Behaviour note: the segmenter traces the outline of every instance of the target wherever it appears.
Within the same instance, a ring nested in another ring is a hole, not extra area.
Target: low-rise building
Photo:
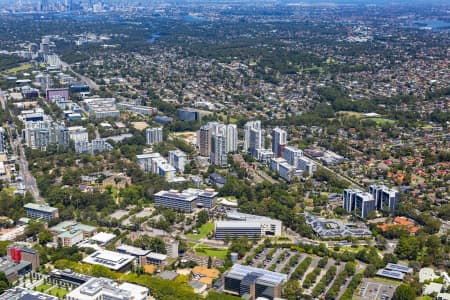
[[[32,270],[36,270],[40,265],[40,260],[39,253],[38,251],[21,245],[15,244],[10,244],[7,248],[7,256],[13,261],[17,263],[23,262],[23,261],[31,263],[32,267]]]
[[[196,202],[198,196],[190,194],[184,193],[180,193],[176,191],[160,191],[154,195],[155,199],[155,206],[161,206],[170,208],[190,213],[197,207]]]
[[[88,276],[84,274],[80,274],[72,271],[73,270],[68,269],[62,270],[54,269],[50,271],[48,278],[49,282],[53,284],[57,284],[61,285],[68,284],[74,286],[80,286],[80,285],[85,283],[91,279],[92,277]]]
[[[119,117],[120,113],[116,107],[115,98],[93,98],[89,99],[85,99],[84,102],[89,113],[91,117],[98,119],[107,118],[112,118]]]
[[[93,236],[97,231],[96,227],[91,226],[79,223],[75,221],[64,221],[55,226],[51,227],[49,230],[54,236],[54,242],[64,247],[70,247],[88,238]]]
[[[188,158],[187,154],[182,151],[177,149],[178,150],[173,150],[169,151],[169,164],[170,164],[175,167],[176,171],[180,173],[184,173],[186,163],[188,162]]]
[[[24,205],[24,206],[27,216],[28,217],[34,219],[39,219],[47,221],[50,221],[51,219],[58,218],[59,216],[59,212],[58,208],[52,207],[46,204],[28,203]]]
[[[149,250],[145,250],[140,248],[124,244],[123,244],[116,248],[117,252],[129,255],[135,257],[135,262],[137,266],[144,266],[147,262],[147,256],[150,252]]]
[[[257,268],[235,264],[230,271],[226,272],[223,277],[224,289],[225,292],[241,297],[247,294],[250,296],[250,299],[254,300],[260,297],[270,299],[281,297],[282,287],[287,280],[288,275]]]
[[[241,237],[245,236],[251,239],[258,239],[265,235],[276,236],[281,235],[282,225],[281,221],[266,217],[234,212],[231,212],[227,214],[228,221],[216,221],[214,235],[216,239],[223,240],[228,238]]]
[[[110,279],[104,278],[92,278],[69,293],[64,298],[68,300],[104,300],[108,299],[133,300],[146,300],[149,294],[148,288],[125,282],[120,284]]]
[[[58,297],[27,289],[22,287],[15,287],[5,291],[4,293],[0,295],[0,300],[59,300],[59,298]]]
[[[344,224],[342,221],[334,219],[328,219],[317,217],[307,213],[305,215],[306,219],[306,223],[311,226],[315,234],[319,237],[323,239],[329,239],[349,237],[358,238],[363,238],[372,236],[371,232],[366,226],[362,224],[358,225],[352,224]]]
[[[125,272],[131,270],[132,265],[136,258],[133,256],[117,252],[106,250],[100,250],[95,252],[83,259],[83,262],[86,263],[96,265],[101,265],[110,269],[114,271],[121,272]]]

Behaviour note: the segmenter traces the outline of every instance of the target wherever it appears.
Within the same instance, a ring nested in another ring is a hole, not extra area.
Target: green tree
[[[208,222],[209,218],[208,212],[205,210],[201,210],[197,216],[197,220],[196,224],[198,228],[199,227]]]
[[[300,285],[298,280],[294,280],[289,280],[286,284],[283,290],[283,297],[287,298],[289,300],[298,300],[302,299],[302,294],[303,290]]]
[[[414,300],[416,297],[415,291],[414,290],[410,285],[406,284],[401,284],[401,285],[397,287],[395,291],[393,296],[393,300]]]
[[[49,230],[44,230],[38,234],[39,243],[42,245],[46,245],[48,243],[52,241],[53,237]]]

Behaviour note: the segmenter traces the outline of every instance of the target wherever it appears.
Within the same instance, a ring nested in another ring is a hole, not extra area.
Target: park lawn
[[[215,248],[204,245],[198,245],[195,249],[196,253],[201,256],[208,256],[215,257],[219,259],[225,259],[226,255],[227,255],[228,251],[227,249],[223,249]]]
[[[190,233],[191,234],[187,234],[187,238],[188,237],[192,239],[199,240],[206,237],[208,234],[214,231],[214,223],[210,222],[203,224],[198,230],[197,228],[198,234],[194,234]]]
[[[32,67],[31,64],[23,64],[23,65],[16,67],[10,69],[5,71],[4,73],[8,74],[12,74],[14,73],[28,70]]]
[[[359,112],[347,111],[339,111],[335,113],[337,114],[335,115],[340,116],[349,116],[358,118],[362,118],[363,116],[363,114]]]
[[[48,292],[51,295],[56,296],[60,298],[64,298],[65,295],[69,293],[69,291],[65,289],[56,287],[55,287]]]
[[[36,290],[39,292],[44,292],[50,288],[52,287],[52,285],[46,284],[42,284],[38,286],[37,285]]]
[[[368,119],[372,120],[377,123],[377,125],[389,124],[393,124],[397,123],[393,120],[388,119],[384,118],[370,118]]]

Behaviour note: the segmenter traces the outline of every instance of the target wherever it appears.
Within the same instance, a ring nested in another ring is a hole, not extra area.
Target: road
[[[16,142],[16,146],[20,147],[19,148],[20,155],[19,160],[20,169],[20,173],[23,179],[23,182],[26,187],[32,194],[36,201],[36,202],[40,203],[44,202],[44,200],[40,195],[36,180],[29,170],[28,166],[28,162],[26,159],[25,152],[23,146],[20,142]]]
[[[85,76],[78,73],[72,69],[71,65],[68,64],[68,63],[61,61],[62,67],[67,69],[67,70],[71,72],[75,75],[81,80],[87,84],[92,90],[99,90],[99,86],[91,79]]]
[[[16,157],[19,164],[19,175],[21,176],[26,189],[31,192],[37,203],[43,202],[43,198],[40,196],[39,191],[36,180],[30,172],[28,167],[28,163],[26,159],[24,148],[20,140],[20,133],[17,132],[15,125],[11,124],[7,126],[7,130],[10,144],[13,151],[13,153]],[[9,110],[6,104],[6,100],[3,93],[0,89],[0,101],[3,109],[8,110],[10,114],[13,114]],[[17,137],[16,139],[13,139],[13,135]]]
[[[358,183],[353,179],[344,175],[341,174],[333,170],[326,166],[320,161],[313,157],[305,155],[306,156],[312,160],[318,165],[330,172],[332,173],[340,179],[345,181],[350,182],[353,188],[357,188],[363,190],[365,190],[365,188]]]

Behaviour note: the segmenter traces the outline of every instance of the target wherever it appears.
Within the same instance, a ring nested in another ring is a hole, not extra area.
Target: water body
[[[410,28],[426,30],[430,30],[436,32],[450,32],[450,22],[442,21],[444,20],[432,19],[424,19],[420,20],[414,20],[412,21],[410,26],[407,26]]]

